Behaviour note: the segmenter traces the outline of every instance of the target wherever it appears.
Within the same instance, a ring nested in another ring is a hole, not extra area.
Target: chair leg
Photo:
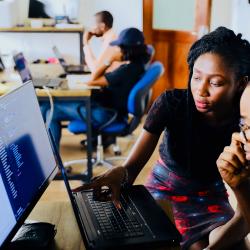
[[[120,156],[115,156],[113,157],[109,157],[104,160],[106,160],[110,162],[111,161],[117,161],[126,160],[127,158],[128,157]]]
[[[75,160],[64,162],[64,164],[63,164],[65,168],[66,168],[72,165],[77,164],[87,164],[87,159],[78,159],[80,160]],[[96,160],[93,158],[92,159],[92,163],[94,164]]]
[[[102,142],[102,136],[100,135],[98,135],[97,139],[98,141],[96,155],[96,159],[92,159],[93,167],[100,166],[104,166],[108,168],[112,168],[113,166],[112,164],[104,159],[104,150]],[[78,160],[74,160],[66,162],[64,162],[64,167],[68,167],[75,164],[87,164],[87,159],[80,159]]]
[[[115,143],[112,148],[113,151],[116,156],[120,156],[121,155],[121,151],[120,146],[116,143]]]
[[[96,166],[105,166],[109,168],[111,168],[114,166],[111,163],[107,162],[104,158],[104,150],[102,142],[102,136],[100,135],[99,134],[97,138],[98,140],[97,149],[96,160],[94,164],[94,168]]]

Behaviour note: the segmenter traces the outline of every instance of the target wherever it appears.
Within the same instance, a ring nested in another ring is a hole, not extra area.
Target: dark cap
[[[118,39],[110,43],[111,46],[119,46],[121,45],[126,46],[134,46],[143,45],[144,43],[144,36],[142,32],[136,28],[129,28],[122,30],[120,34],[119,35]]]

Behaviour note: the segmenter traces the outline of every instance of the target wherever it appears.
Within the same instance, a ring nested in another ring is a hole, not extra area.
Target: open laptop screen
[[[0,98],[0,190],[1,211],[0,216],[0,247],[8,240],[12,238],[40,197],[47,186],[50,179],[53,178],[56,171],[56,162],[54,156],[41,114],[39,106],[32,82],[31,81],[26,84],[6,95]]]
[[[26,59],[24,57],[23,53],[19,53],[13,56],[14,60],[16,67],[16,68],[20,75],[23,83],[28,82],[26,81],[32,80],[31,72],[30,71],[28,67]]]
[[[53,51],[59,62],[63,68],[68,66],[67,65],[67,64],[65,60],[60,52],[56,46],[53,46]]]

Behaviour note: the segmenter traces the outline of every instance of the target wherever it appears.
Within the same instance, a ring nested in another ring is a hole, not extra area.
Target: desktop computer
[[[50,182],[54,177],[57,171],[57,165],[52,150],[41,114],[38,102],[32,82],[28,83],[10,93],[0,98],[0,191],[0,199],[1,203],[0,218],[0,248],[6,245],[13,237],[17,231],[23,224],[25,220]]]

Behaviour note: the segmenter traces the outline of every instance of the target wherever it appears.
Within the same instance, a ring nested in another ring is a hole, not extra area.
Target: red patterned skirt
[[[228,196],[226,189],[222,180],[218,180],[205,185],[203,183],[180,176],[173,172],[160,160],[159,160],[155,166],[146,184],[146,186],[155,199],[166,199],[170,201],[172,206],[176,227],[182,235],[182,239],[181,246],[183,250],[188,249],[191,245],[207,235],[215,228],[225,223],[233,217],[234,212],[228,201]]]

